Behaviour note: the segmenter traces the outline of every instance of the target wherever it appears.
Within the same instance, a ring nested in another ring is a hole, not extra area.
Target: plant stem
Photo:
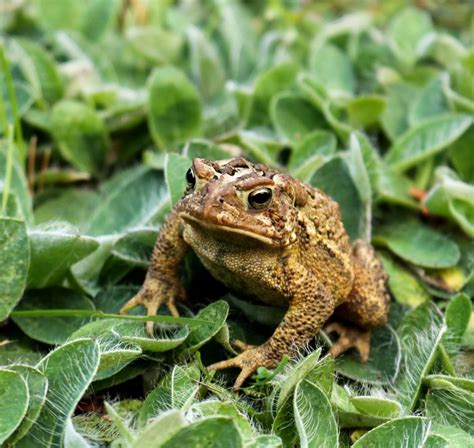
[[[205,320],[193,318],[187,318],[168,316],[157,315],[139,316],[105,313],[101,311],[77,309],[78,310],[62,309],[50,309],[46,310],[34,310],[14,311],[11,313],[11,317],[25,318],[38,317],[90,317],[102,319],[110,318],[119,319],[131,320],[144,322],[148,321],[152,321],[160,323],[174,323],[195,326],[203,324],[208,324],[209,322]]]
[[[17,142],[20,159],[23,163],[24,162],[26,155],[25,145],[18,110],[16,94],[10,69],[8,60],[5,53],[4,46],[0,43],[0,67],[3,71],[6,85],[15,127],[16,141]]]
[[[14,133],[12,124],[9,124],[7,128],[7,138],[8,142],[5,176],[3,185],[2,206],[2,215],[7,215],[7,209],[8,199],[10,192],[11,180],[12,176],[13,158],[13,151],[14,147],[13,140],[13,135]]]

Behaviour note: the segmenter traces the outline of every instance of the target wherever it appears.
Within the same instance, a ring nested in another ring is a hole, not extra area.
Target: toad
[[[138,305],[146,307],[148,314],[155,315],[160,305],[165,305],[173,316],[178,316],[176,303],[187,295],[178,276],[178,266],[188,250],[192,248],[211,275],[232,290],[242,293],[266,304],[288,307],[286,314],[270,338],[261,346],[244,346],[244,351],[236,357],[210,365],[209,369],[241,368],[234,386],[237,390],[258,367],[274,368],[285,354],[291,356],[319,332],[333,314],[346,323],[332,322],[324,328],[326,332],[336,332],[339,337],[329,350],[334,357],[353,347],[359,351],[362,362],[368,361],[371,329],[386,324],[390,299],[387,292],[387,276],[371,245],[361,240],[351,243],[343,225],[338,204],[323,192],[273,168],[238,157],[224,161],[194,160],[186,175],[187,188],[182,199],[175,206],[162,227],[154,247],[145,281],[139,292],[125,304],[121,311],[125,312]],[[147,330],[153,332],[153,322],[147,322]]]

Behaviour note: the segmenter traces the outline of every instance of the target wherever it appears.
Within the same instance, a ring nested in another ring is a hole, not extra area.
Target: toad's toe
[[[332,356],[336,357],[345,352],[351,348],[355,348],[359,352],[361,360],[364,363],[368,361],[370,350],[370,340],[371,334],[370,330],[365,330],[365,331],[355,327],[348,327],[339,323],[333,322],[325,327],[324,330],[327,334],[334,332],[338,334],[339,336],[338,340],[332,345],[329,352]]]

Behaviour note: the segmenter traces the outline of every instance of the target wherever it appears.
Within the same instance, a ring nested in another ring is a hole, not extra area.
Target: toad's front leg
[[[318,333],[322,326],[333,312],[335,307],[335,301],[322,287],[306,287],[302,293],[297,293],[292,299],[288,310],[282,321],[268,341],[261,346],[249,348],[235,358],[219,362],[208,367],[209,370],[218,370],[233,367],[240,368],[241,372],[234,385],[234,389],[239,389],[247,378],[259,367],[275,368],[285,353],[290,356],[307,343]]]
[[[161,229],[154,247],[146,277],[143,285],[137,294],[126,303],[119,312],[124,313],[139,305],[143,305],[147,310],[148,315],[155,315],[159,307],[164,303],[174,317],[179,315],[176,306],[176,300],[181,300],[185,298],[185,291],[181,284],[178,273],[178,267],[188,249],[188,246],[182,237],[181,230],[181,222],[176,208],[169,216]],[[153,322],[149,321],[147,324],[147,330],[150,335],[153,334]]]

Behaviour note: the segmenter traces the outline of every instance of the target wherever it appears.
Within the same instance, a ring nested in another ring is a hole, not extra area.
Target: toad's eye
[[[261,209],[268,205],[272,197],[272,190],[269,188],[261,188],[251,192],[248,197],[248,201],[250,206],[255,209]]]
[[[193,188],[194,188],[196,181],[195,175],[192,169],[190,167],[186,173],[186,179],[188,187]]]

